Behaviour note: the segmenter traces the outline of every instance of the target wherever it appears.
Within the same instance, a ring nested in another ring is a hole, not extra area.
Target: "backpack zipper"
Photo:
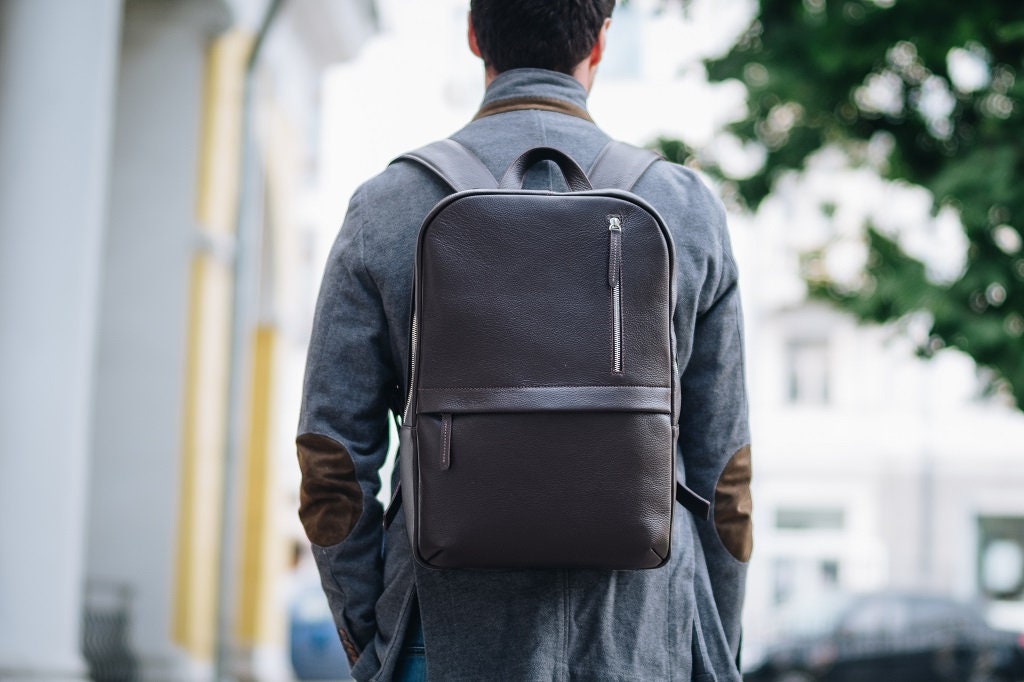
[[[612,372],[619,373],[623,372],[622,349],[622,312],[621,289],[622,249],[622,228],[620,218],[616,216],[609,216],[609,258],[608,279],[611,292],[612,320]]]
[[[441,471],[448,470],[450,466],[451,450],[452,414],[443,412],[441,424]]]
[[[408,424],[414,390],[416,366],[416,351],[418,344],[418,314],[414,313],[411,321],[410,344],[409,350],[410,356],[410,368],[408,393],[405,407],[403,411],[402,421],[403,425]]]

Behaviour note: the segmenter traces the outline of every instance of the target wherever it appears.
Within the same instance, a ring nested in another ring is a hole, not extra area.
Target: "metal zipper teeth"
[[[414,313],[411,320],[410,343],[410,368],[408,393],[405,407],[403,411],[402,420],[403,425],[408,424],[415,386],[416,366],[419,330],[418,327],[418,315]]]
[[[621,374],[623,365],[622,356],[621,283],[622,255],[622,229],[620,217],[615,216],[609,216],[609,283],[611,287],[612,307],[612,372]]]
[[[615,286],[612,291],[613,318],[612,322],[613,342],[613,371],[617,373],[622,373],[622,332],[621,309],[621,283]]]
[[[451,413],[443,413],[441,424],[441,470],[445,471],[450,468],[451,452],[451,444],[453,421]]]

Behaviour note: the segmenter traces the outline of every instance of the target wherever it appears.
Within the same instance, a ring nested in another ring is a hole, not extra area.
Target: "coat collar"
[[[581,83],[571,76],[559,72],[534,68],[520,68],[503,72],[496,77],[486,89],[482,104],[486,106],[504,100],[527,98],[554,99],[563,101],[585,110],[588,93]]]

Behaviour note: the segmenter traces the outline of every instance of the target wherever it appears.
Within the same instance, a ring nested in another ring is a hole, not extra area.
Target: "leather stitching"
[[[423,391],[473,391],[511,389],[518,390],[561,388],[609,388],[607,385],[599,385],[589,384],[587,385],[554,385],[532,386],[502,386],[480,387],[421,387],[416,390]],[[615,385],[609,387],[612,388],[641,388],[664,389],[672,388],[670,386],[646,385]]]

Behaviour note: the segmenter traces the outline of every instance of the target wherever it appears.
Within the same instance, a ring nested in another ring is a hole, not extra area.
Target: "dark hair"
[[[486,65],[498,72],[527,67],[543,68],[569,74],[592,50],[604,21],[611,16],[616,0],[471,0],[471,21],[482,56]]]

